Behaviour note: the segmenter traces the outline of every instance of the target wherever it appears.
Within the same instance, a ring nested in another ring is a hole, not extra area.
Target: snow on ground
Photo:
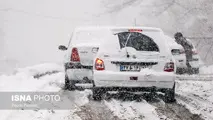
[[[80,91],[65,91],[62,89],[64,85],[64,74],[62,65],[52,64],[42,64],[34,66],[15,70],[17,71],[12,75],[0,75],[0,92],[13,91],[19,92],[26,91],[45,91],[58,92],[67,96],[64,100],[68,100],[70,103],[71,109],[67,110],[64,109],[58,110],[0,110],[0,120],[18,120],[16,119],[25,120],[61,120],[81,120],[83,116],[79,117],[78,111],[82,111],[82,107],[81,107],[91,102],[88,98],[92,93],[90,90]],[[206,119],[212,119],[213,117],[213,81],[181,81],[177,80],[177,88],[176,90],[177,94],[176,98],[178,103],[183,105],[187,108],[193,113],[201,114],[202,117]],[[156,107],[145,101],[140,102],[132,101],[121,101],[113,99],[109,101],[103,101],[103,104],[109,109],[112,114],[120,119],[135,119],[156,120],[160,117],[156,111]],[[45,74],[43,73],[50,73],[53,71],[58,71],[53,74]],[[37,78],[33,77],[40,74],[44,75]],[[93,108],[99,106],[94,104]]]
[[[213,79],[213,65],[209,66],[200,66],[200,73],[198,74],[194,74],[190,75],[186,74],[180,75],[176,75],[176,79],[178,80],[185,81],[212,81]],[[204,83],[205,85],[205,82]]]
[[[81,118],[75,113],[81,110],[80,107],[89,102],[88,98],[88,94],[91,94],[90,91],[84,90],[86,91],[80,91],[64,93],[67,94],[68,101],[69,99],[71,103],[66,105],[71,106],[73,107],[70,109],[57,109],[39,110],[1,110],[0,113],[0,120],[38,120],[81,120]],[[63,99],[63,103],[65,100],[67,99]],[[53,104],[56,105],[58,104]]]
[[[72,107],[68,110],[65,109],[57,110],[0,110],[0,120],[18,120],[16,119],[25,120],[50,120],[48,119],[55,120],[82,120],[77,113],[82,110],[81,106],[89,103],[88,96],[92,94],[91,90],[79,91],[65,91],[62,89],[64,85],[64,74],[63,70],[61,66],[56,64],[43,64],[19,69],[15,70],[17,71],[12,75],[0,75],[0,91],[3,92],[11,91],[20,92],[25,92],[29,91],[33,92],[44,91],[59,92],[59,94],[65,94],[66,98],[62,99],[64,103],[67,99],[70,104],[66,104]],[[109,102],[104,101],[106,105],[112,112],[113,110],[114,115],[119,117],[122,119],[150,119],[158,119],[157,114],[154,107],[146,102],[124,102],[113,100]],[[51,74],[47,74],[41,77],[37,78],[33,77],[36,75],[46,73],[51,71],[58,71],[57,73]],[[53,104],[56,106],[58,104]]]
[[[28,67],[23,68],[19,68],[15,70],[15,73],[18,73],[16,72],[21,73],[19,72],[23,73],[23,72],[28,74],[34,76],[38,74],[43,74],[49,72],[57,71],[58,72],[62,72],[64,70],[63,66],[58,64],[52,63],[42,63],[44,64],[40,64]]]
[[[79,117],[75,114],[73,113],[78,110],[74,109],[72,110],[55,110],[57,111],[49,110],[42,110],[38,111],[28,110],[9,111],[4,111],[0,113],[4,113],[7,112],[9,113],[6,117],[5,114],[2,114],[0,118],[2,119],[0,120],[81,120],[80,117]]]
[[[203,74],[213,74],[213,65],[209,66],[204,66],[200,68],[200,73]]]
[[[82,120],[74,113],[79,110],[81,106],[89,102],[88,97],[91,93],[92,92],[87,90],[83,91],[74,91],[76,92],[63,91],[62,89],[64,85],[64,75],[63,70],[61,66],[56,64],[41,64],[35,66],[19,69],[17,69],[15,74],[11,75],[1,75],[0,78],[0,92],[6,92],[10,91],[17,92],[30,92],[28,91],[35,92],[42,91],[47,92],[49,91],[54,92],[58,92],[61,94],[65,94],[68,96],[65,99],[69,101],[71,103],[68,105],[72,106],[72,109],[67,110],[60,109],[62,110],[0,110],[0,120],[50,120],[48,119],[55,120]],[[34,78],[34,75],[42,74],[45,73],[50,72],[53,71],[58,71],[57,73],[51,74],[47,74],[39,78]]]
[[[0,91],[40,91],[45,91],[48,89],[50,89],[52,91],[62,89],[59,87],[54,87],[54,84],[50,84],[53,83],[58,84],[62,84],[64,79],[64,74],[63,72],[59,72],[53,75],[49,76],[48,75],[40,79],[38,79],[34,78],[34,75],[42,74],[47,72],[50,71],[62,71],[62,67],[56,64],[43,64],[39,65],[36,65],[36,66],[19,69],[17,69],[17,72],[13,75],[1,75],[0,78]],[[52,89],[49,88],[52,87]]]
[[[176,94],[177,102],[181,104],[186,106],[192,113],[201,114],[201,116],[205,119],[207,119],[212,120],[213,118],[213,81],[177,81],[177,85]]]
[[[204,81],[206,82],[202,81],[178,81],[177,84],[178,82],[178,87],[177,92],[179,93],[183,92],[184,93],[194,94],[199,96],[205,99],[213,102],[213,81]]]
[[[114,100],[108,101],[104,101],[105,105],[112,111],[114,115],[121,119],[132,120],[142,120],[140,119],[147,120],[157,120],[159,119],[157,114],[155,110],[155,107],[151,105],[144,101],[142,102],[134,102],[136,101],[128,102],[123,102],[119,101],[112,99]]]

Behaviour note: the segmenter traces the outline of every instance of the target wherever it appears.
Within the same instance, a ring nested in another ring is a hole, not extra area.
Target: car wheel
[[[167,89],[165,92],[165,101],[166,103],[170,103],[175,102],[175,83],[172,89]]]
[[[96,100],[102,100],[103,96],[106,92],[104,89],[100,88],[94,88],[92,89],[93,93],[93,99]]]
[[[199,74],[199,68],[192,68],[193,74]]]
[[[75,90],[76,89],[75,82],[71,80],[70,81],[66,75],[65,78],[65,88],[64,86],[65,90]]]
[[[185,73],[185,69],[183,68],[177,68],[176,70],[176,74],[179,74],[180,75]]]

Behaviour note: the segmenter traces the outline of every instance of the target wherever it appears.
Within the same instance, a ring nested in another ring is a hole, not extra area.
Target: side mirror
[[[63,51],[67,50],[67,47],[63,45],[59,45],[58,49]]]

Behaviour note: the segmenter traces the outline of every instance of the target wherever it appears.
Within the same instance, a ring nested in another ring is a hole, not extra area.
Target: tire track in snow
[[[123,120],[157,120],[159,119],[156,110],[155,112],[155,107],[151,105],[145,101],[140,102],[132,101],[121,101],[113,99],[109,101],[104,101],[104,103],[112,112],[112,114]]]
[[[162,98],[163,99],[161,94],[157,96],[152,94],[151,95],[147,94],[144,96],[140,94],[134,94],[136,95],[128,94],[122,94],[123,96],[123,98],[119,97],[118,98],[119,94],[116,95],[112,95],[116,98],[112,98],[108,97],[112,100],[108,100],[104,101],[104,104],[111,110],[113,115],[116,116],[121,119],[128,119],[133,120],[131,119],[138,120],[145,119],[145,120],[151,116],[151,117],[155,116],[156,118],[153,119],[170,120],[168,119],[175,120],[203,120],[199,115],[191,113],[186,107],[182,105],[177,103],[178,102],[170,103],[170,104],[163,102]],[[135,101],[140,101],[138,102]],[[151,100],[150,98],[151,96]]]
[[[175,103],[177,102],[171,103],[164,103],[163,101],[159,101],[161,102],[149,103],[152,105],[156,107],[157,107],[156,110],[161,118],[161,120],[169,120],[167,119],[176,120],[203,120],[199,115],[195,114],[193,114],[187,109],[182,105]]]
[[[51,80],[51,81],[41,87],[40,89],[44,89],[46,87],[44,86],[53,85],[60,88],[59,93],[62,94],[66,94],[71,103],[72,101],[77,109],[74,113],[72,111],[68,114],[64,114],[64,116],[62,115],[67,120],[72,120],[72,117],[68,117],[71,116],[76,115],[80,117],[80,119],[85,120],[106,120],[113,119],[111,120],[130,119],[139,120],[143,119],[147,119],[147,115],[151,113],[145,113],[141,112],[144,108],[145,110],[147,109],[142,107],[145,105],[148,105],[153,107],[157,107],[152,111],[156,112],[156,115],[160,115],[159,116],[155,116],[155,114],[151,114],[151,116],[160,117],[160,119],[169,119],[180,120],[184,119],[191,120],[201,120],[199,116],[191,113],[183,106],[176,103],[170,104],[165,104],[165,103],[161,101],[155,102],[147,102],[142,100],[142,102],[135,102],[134,99],[130,101],[115,100],[114,102],[110,101],[95,102],[90,100],[88,103],[83,100],[84,101],[80,101],[83,99],[79,96],[80,91],[64,91],[62,87],[64,85],[62,84],[57,82],[57,80]],[[55,119],[51,116],[53,116],[57,117],[61,113],[56,110],[57,111],[51,112],[50,110],[50,113],[45,117],[41,120]],[[61,74],[59,73],[55,74],[44,76],[40,79],[48,79],[49,77],[53,77],[58,74]],[[116,108],[118,108],[113,110],[113,106],[114,104]],[[35,114],[37,115],[40,114],[39,111]],[[18,115],[21,112],[17,112]]]
[[[138,110],[137,105],[132,105],[128,106],[123,104],[124,102],[115,100],[117,101],[120,108],[119,108],[116,110],[110,109],[109,107],[114,104],[113,102],[111,103],[107,101],[101,102],[89,101],[86,105],[80,106],[79,107],[80,110],[77,111],[73,114],[77,114],[82,120],[106,120],[110,119],[114,120],[127,119],[135,119],[133,120],[147,119],[143,116],[146,116],[146,114],[143,114]],[[189,110],[185,108],[185,106],[175,103],[170,104],[166,104],[161,100],[157,102],[150,102],[146,103],[148,104],[155,107],[156,112],[160,118],[160,119],[169,120],[167,119],[180,120],[184,119],[191,120],[202,120],[199,115],[190,113],[190,111]],[[126,104],[130,104],[134,101],[128,101],[130,102],[126,102]],[[114,113],[117,112],[117,114]]]
[[[82,110],[75,112],[78,116],[80,116],[82,120],[121,120],[118,117],[113,115],[112,113],[103,102],[104,101],[100,102],[95,101],[91,101],[85,105],[79,108]]]
[[[189,109],[191,109],[189,110],[195,113],[200,114],[201,114],[201,117],[205,119],[212,120],[213,118],[213,103],[203,99],[198,96],[191,94],[184,93],[184,96],[181,92],[181,94],[177,94],[176,96],[178,103],[179,103],[183,105]]]
[[[189,81],[183,82],[186,80],[179,80],[177,81],[178,85],[176,89],[177,89],[176,96],[177,102],[182,105],[183,105],[193,113],[200,114],[200,115],[203,119],[212,120],[213,120],[213,103],[212,101],[207,99],[207,98],[212,96],[212,82],[211,82],[213,79],[210,79],[210,81],[204,81],[205,77],[208,79],[210,75],[206,75],[208,74],[204,75],[203,76],[204,79],[200,79],[200,81],[198,76],[198,79],[194,79],[193,81]],[[212,77],[212,74],[211,75]],[[203,82],[200,82],[201,81]]]

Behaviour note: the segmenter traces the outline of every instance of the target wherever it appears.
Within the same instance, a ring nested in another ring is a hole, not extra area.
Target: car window
[[[172,55],[180,55],[181,53],[182,52],[178,49],[172,49],[171,51]]]
[[[119,39],[120,47],[121,49],[125,47],[125,43],[127,47],[132,47],[136,49],[138,51],[152,51],[159,52],[159,50],[158,46],[153,40],[153,39],[143,34],[136,32],[122,32],[117,34]]]

